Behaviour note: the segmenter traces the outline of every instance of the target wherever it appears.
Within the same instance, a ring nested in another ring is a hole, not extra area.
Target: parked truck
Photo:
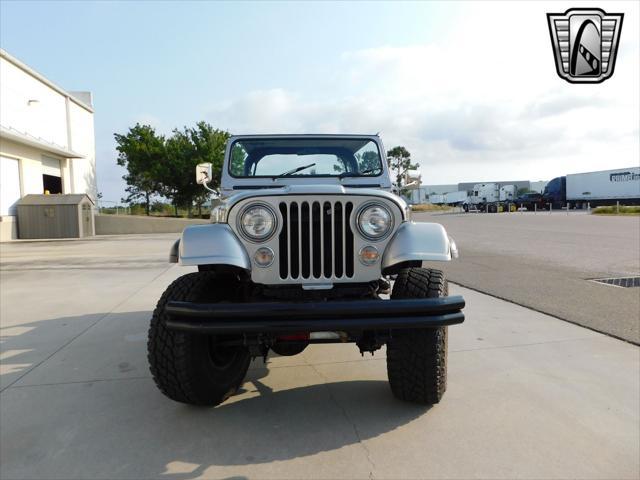
[[[517,207],[524,208],[528,211],[543,210],[545,206],[544,198],[542,194],[538,192],[527,192],[518,196],[514,201]]]
[[[464,204],[468,204],[469,200],[469,196],[467,191],[463,190],[461,191],[449,192],[444,195],[444,203],[451,206],[463,206]]]
[[[467,203],[463,203],[463,207],[466,212],[472,209],[492,213],[496,213],[500,211],[508,211],[515,207],[514,201],[517,195],[517,189],[515,185],[502,185],[498,183],[484,183],[475,185],[470,195]]]
[[[572,208],[586,208],[587,204],[591,206],[614,205],[618,202],[625,205],[640,205],[640,167],[625,168],[575,174],[553,178],[547,185],[543,193],[544,202],[546,207],[561,208],[568,206]]]

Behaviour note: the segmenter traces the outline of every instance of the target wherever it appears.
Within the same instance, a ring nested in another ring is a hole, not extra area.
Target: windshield
[[[379,176],[382,172],[382,162],[377,143],[367,138],[248,138],[235,141],[231,149],[231,160],[228,168],[232,176],[244,178],[251,177],[302,177],[327,176],[346,177]]]

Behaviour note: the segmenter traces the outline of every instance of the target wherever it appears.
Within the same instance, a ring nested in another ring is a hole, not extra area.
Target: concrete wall
[[[14,216],[4,216],[0,218],[0,242],[6,242],[17,239],[17,223]]]
[[[133,234],[164,233],[180,233],[185,227],[195,224],[208,224],[210,220],[173,218],[137,216],[113,215],[97,215],[95,218],[96,235]]]

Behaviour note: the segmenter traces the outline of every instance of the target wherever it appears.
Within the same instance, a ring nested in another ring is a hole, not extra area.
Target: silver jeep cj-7
[[[440,224],[411,222],[409,206],[393,192],[382,142],[377,135],[256,135],[231,137],[227,145],[221,177],[220,204],[213,209],[210,224],[187,227],[170,253],[171,261],[199,269],[174,280],[159,300],[151,321],[147,352],[154,380],[164,394],[175,401],[200,405],[218,405],[240,387],[252,358],[267,357],[270,349],[281,356],[299,354],[311,343],[355,343],[362,352],[374,352],[386,344],[388,378],[393,394],[400,399],[429,404],[438,403],[446,388],[447,326],[463,322],[464,298],[448,295],[447,281],[441,271],[422,267],[423,262],[448,261],[458,256],[455,244]],[[211,164],[198,165],[197,181],[206,187],[212,176]],[[390,299],[380,298],[390,292]]]

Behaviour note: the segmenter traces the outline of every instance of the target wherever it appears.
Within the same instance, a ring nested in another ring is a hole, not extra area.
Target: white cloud
[[[546,178],[564,173],[638,164],[639,98],[639,37],[637,3],[607,4],[607,11],[626,11],[619,56],[614,77],[599,85],[572,85],[559,78],[555,72],[545,13],[563,10],[555,4],[526,3],[467,4],[447,35],[426,45],[390,46],[345,52],[340,57],[340,65],[328,78],[313,79],[295,91],[275,89],[252,92],[214,107],[208,114],[208,120],[235,133],[374,133],[379,131],[388,146],[404,144],[422,166],[423,176],[433,182],[446,182],[507,177]]]

